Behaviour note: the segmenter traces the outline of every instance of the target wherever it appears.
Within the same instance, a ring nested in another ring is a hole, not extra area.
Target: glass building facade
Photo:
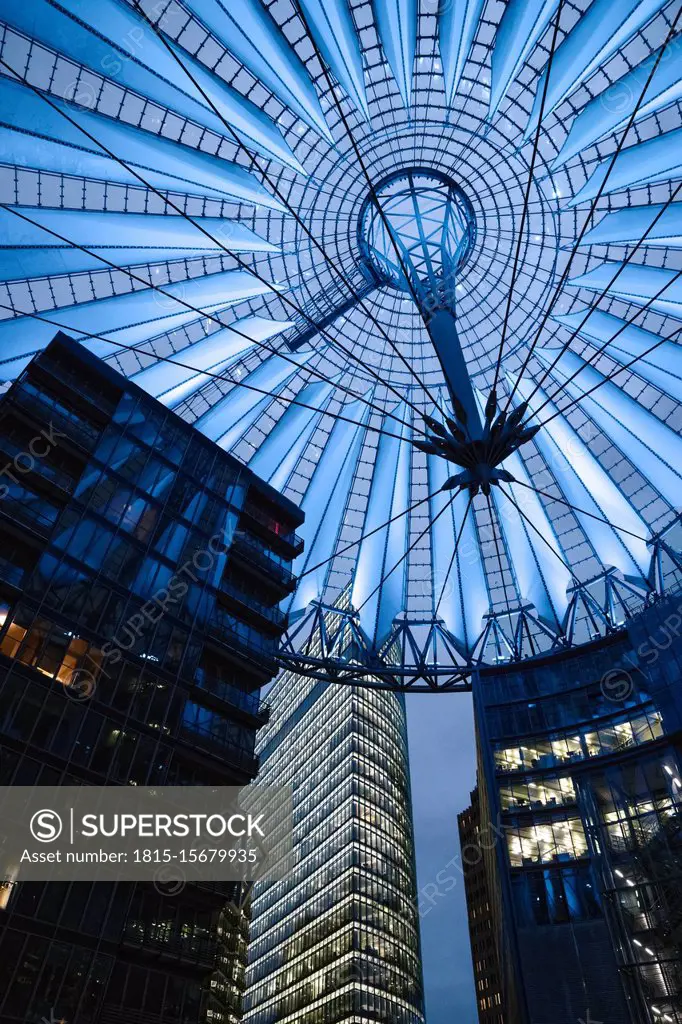
[[[505,1016],[495,929],[495,920],[492,908],[493,899],[485,859],[485,850],[495,835],[488,829],[484,832],[484,824],[481,820],[481,812],[478,787],[471,794],[471,805],[458,816],[458,827],[460,840],[462,868],[465,889],[477,1007],[480,1024],[505,1024]]]
[[[303,518],[298,510],[217,446],[70,339],[59,335],[24,371],[0,403],[0,450],[3,464],[0,506],[2,626],[0,630],[0,783],[4,785],[241,785],[256,775],[255,735],[267,716],[258,691],[275,673],[274,655],[285,620],[277,605],[294,586],[289,564],[301,546],[294,530]],[[238,1021],[245,963],[247,925],[236,884],[192,885],[175,892],[173,884],[21,883],[20,874],[0,888],[0,1017],[7,1022],[37,1021],[54,1013],[67,1021],[148,1024]]]
[[[582,649],[518,666],[482,670],[474,693],[479,739],[480,819],[494,826],[498,841],[483,854],[497,956],[501,969],[506,1024],[542,1024],[550,1007],[557,1024],[593,1019],[608,1024],[682,1021],[682,777],[680,773],[682,710],[682,653],[680,599],[672,597],[656,603],[623,630]],[[476,922],[469,920],[473,944]]]
[[[245,1010],[245,1024],[372,1022],[424,1024],[424,1013],[404,699],[398,694],[317,681],[286,674],[277,681],[269,698],[273,712],[258,741],[262,765],[257,781],[293,785],[295,866],[292,876],[285,881],[255,884]]]

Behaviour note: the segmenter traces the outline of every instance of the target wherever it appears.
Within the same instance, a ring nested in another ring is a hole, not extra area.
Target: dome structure
[[[306,516],[282,664],[306,675],[405,689],[466,688],[474,665],[532,657],[612,631],[680,578],[682,331],[682,58],[679,5],[652,0],[600,0],[420,0],[97,0],[33,0],[24,6],[2,0],[0,71],[1,162],[0,370],[10,382],[59,329],[75,337],[302,506]]]

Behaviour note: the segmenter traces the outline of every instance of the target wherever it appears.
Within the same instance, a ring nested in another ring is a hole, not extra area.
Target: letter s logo
[[[63,826],[60,816],[55,811],[48,809],[44,809],[35,812],[30,821],[30,829],[31,833],[36,840],[40,842],[53,842],[60,836]]]

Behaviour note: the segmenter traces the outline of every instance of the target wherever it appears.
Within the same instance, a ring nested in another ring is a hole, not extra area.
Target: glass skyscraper
[[[217,446],[72,340],[60,336],[32,361],[0,403],[0,601],[0,785],[242,785],[256,776],[255,735],[266,716],[257,691],[275,673],[274,653],[285,620],[277,605],[294,585],[289,566],[300,544],[294,529],[303,520],[298,510]],[[246,926],[237,883],[169,884],[22,882],[20,873],[0,889],[0,1019],[11,1024],[57,1016],[75,1024],[133,1022],[137,1024],[225,1024],[239,1020],[246,947]]]
[[[555,1024],[573,1024],[579,1019],[607,1024],[677,1024],[682,1018],[682,661],[680,598],[661,600],[621,631],[581,649],[517,665],[481,670],[474,693],[479,743],[478,803],[459,825],[463,842],[471,814],[496,842],[482,844],[480,868],[465,873],[480,1021],[491,1021],[489,995],[503,1008],[505,1024],[544,1024],[551,1005]],[[480,912],[490,919],[495,943],[487,962],[478,956]]]
[[[293,785],[295,868],[288,880],[272,883],[262,882],[255,885],[247,980],[245,1024],[372,1022],[423,1024],[424,1014],[404,700],[399,694],[322,682],[286,674],[277,681],[269,697],[273,712],[257,743],[262,765],[257,781]]]
[[[486,850],[495,834],[486,829],[485,839],[483,829],[487,823],[482,822],[478,787],[471,794],[471,805],[458,815],[458,824],[461,850],[462,872],[465,887],[467,911],[479,1024],[508,1024],[503,1003],[499,960],[491,886],[485,860]]]

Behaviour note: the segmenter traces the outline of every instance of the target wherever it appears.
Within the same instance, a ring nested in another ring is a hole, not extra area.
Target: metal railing
[[[277,537],[296,549],[303,545],[303,538],[293,530],[286,530],[278,520],[264,512],[254,504],[247,501],[243,507],[243,513],[249,516],[264,526]]]
[[[71,440],[89,449],[96,443],[99,437],[100,430],[82,420],[70,417],[67,411],[48,399],[30,392],[24,387],[20,387],[11,395],[14,402],[33,416],[41,423],[50,424],[59,429],[63,428],[63,433]]]
[[[251,561],[271,575],[278,577],[284,584],[289,585],[294,582],[295,578],[293,573],[267,554],[264,548],[242,531],[237,531],[234,536],[233,547]]]
[[[200,668],[195,671],[194,681],[197,686],[220,699],[239,709],[255,716],[267,716],[271,709],[268,703],[260,700],[259,695],[242,690],[233,684],[224,681]]]
[[[276,648],[274,644],[270,647],[260,642],[253,636],[249,636],[229,621],[229,617],[218,612],[213,616],[209,626],[209,632],[228,646],[236,649],[238,653],[246,654],[250,660],[260,665],[265,670],[271,673],[276,655]]]
[[[35,457],[30,469],[51,480],[64,491],[69,492],[74,488],[74,479],[63,471],[52,465],[43,457]],[[11,458],[26,454],[26,446],[22,447],[13,440],[5,436],[0,441],[0,450]]]
[[[286,624],[287,616],[277,605],[273,606],[266,606],[251,596],[245,591],[231,583],[223,578],[220,583],[219,590],[229,595],[242,604],[252,609],[260,615],[270,621],[274,624],[283,628]]]
[[[47,536],[51,531],[57,519],[57,512],[53,518],[46,515],[38,508],[19,501],[9,495],[0,500],[0,511],[4,512],[7,516],[21,523],[31,527],[42,535]]]

